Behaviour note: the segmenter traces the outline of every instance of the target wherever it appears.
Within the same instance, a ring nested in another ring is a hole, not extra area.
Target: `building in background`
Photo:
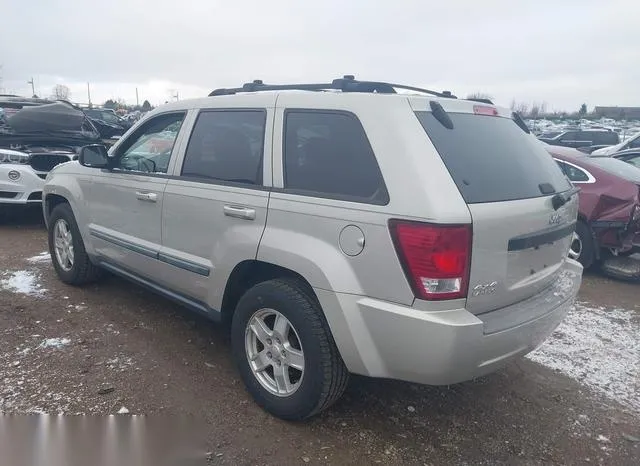
[[[612,107],[600,106],[596,106],[594,110],[595,115],[599,117],[618,119],[633,120],[640,120],[640,107],[620,107],[616,106]]]

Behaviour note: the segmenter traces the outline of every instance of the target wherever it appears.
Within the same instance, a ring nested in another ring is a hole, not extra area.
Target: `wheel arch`
[[[278,278],[286,278],[298,281],[316,300],[317,298],[309,281],[298,272],[282,266],[268,262],[257,260],[245,260],[235,266],[228,278],[223,295],[221,309],[223,322],[230,322],[238,302],[244,293],[257,284],[266,281]]]

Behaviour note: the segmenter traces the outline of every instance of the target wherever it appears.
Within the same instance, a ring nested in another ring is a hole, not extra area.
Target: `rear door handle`
[[[256,217],[256,213],[255,209],[248,208],[244,207],[225,205],[223,208],[224,215],[230,217],[248,220],[254,220]]]
[[[136,193],[136,197],[138,200],[150,202],[157,202],[157,195],[156,193],[148,192],[143,192],[137,191]]]

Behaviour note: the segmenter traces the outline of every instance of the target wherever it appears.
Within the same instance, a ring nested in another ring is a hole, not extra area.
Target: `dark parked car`
[[[579,215],[575,234],[570,253],[587,268],[610,255],[628,255],[637,251],[640,246],[640,170],[616,158],[604,157],[589,157],[575,149],[546,145],[546,148],[572,183],[579,188]]]
[[[102,138],[104,139],[108,139],[121,136],[132,126],[133,123],[119,116],[112,109],[96,108],[84,108],[83,111],[92,121],[99,131]]]
[[[608,130],[571,130],[565,131],[546,138],[544,134],[539,137],[540,140],[550,145],[576,148],[587,147],[601,147],[614,145],[620,142],[618,133]]]

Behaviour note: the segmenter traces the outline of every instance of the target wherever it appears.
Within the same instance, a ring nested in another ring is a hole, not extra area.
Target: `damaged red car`
[[[573,242],[571,246],[570,255],[581,262],[587,268],[610,256],[626,256],[640,251],[640,169],[615,158],[590,158],[576,149],[545,145],[546,150],[551,154],[570,181],[579,188],[579,215]]]

